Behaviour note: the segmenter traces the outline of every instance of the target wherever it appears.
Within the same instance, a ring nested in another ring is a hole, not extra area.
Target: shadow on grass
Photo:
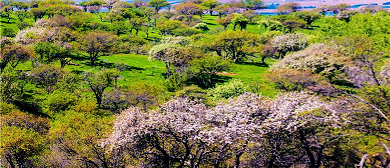
[[[97,60],[96,62],[95,60],[94,67],[114,68],[118,68],[119,64],[106,62],[102,60]],[[136,67],[134,66],[130,66],[126,65],[124,68],[124,70],[130,71],[135,70],[145,70],[145,68]],[[86,62],[81,63],[85,65],[87,66],[90,66],[90,62],[88,61]],[[83,72],[84,71],[79,71],[79,73],[76,69],[75,73],[79,74]]]
[[[136,67],[132,66],[128,66],[127,65],[126,70],[130,71],[135,70],[145,70],[145,68]]]
[[[208,25],[216,25],[218,24],[207,22],[203,22],[206,23]]]
[[[47,118],[50,118],[50,116],[46,114],[41,112],[42,110],[42,109],[37,103],[33,101],[28,101],[28,102],[21,100],[23,101],[17,101],[13,102],[14,105],[18,107],[21,111],[23,111],[27,112],[36,116]]]
[[[244,65],[253,65],[261,67],[269,67],[269,65],[265,63],[257,62],[239,62],[235,64]]]
[[[187,81],[187,85],[197,85],[203,89],[205,89],[212,88],[216,86],[216,84],[221,84],[227,82],[233,78],[229,76],[225,76],[217,75],[216,76],[212,78],[212,82],[211,84],[207,86],[203,83],[201,82],[202,80],[198,78],[193,78]]]
[[[89,60],[89,57],[88,56],[80,55],[72,55],[70,58],[74,60],[80,61]]]

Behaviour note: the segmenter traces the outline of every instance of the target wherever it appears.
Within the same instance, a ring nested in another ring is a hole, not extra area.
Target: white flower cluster
[[[323,44],[314,44],[303,50],[286,55],[284,59],[275,64],[271,68],[271,70],[284,69],[312,70],[312,72],[320,74],[326,76],[330,76],[337,72],[342,70],[346,61],[344,60],[345,58],[338,52],[339,48],[336,46],[330,46]]]
[[[14,37],[15,42],[25,44],[32,44],[42,35],[46,32],[46,28],[42,27],[32,27],[19,31],[15,38]]]
[[[214,107],[208,108],[202,103],[181,98],[171,101],[163,105],[157,110],[148,112],[144,112],[137,108],[132,108],[124,111],[118,116],[114,124],[114,130],[110,137],[102,145],[111,145],[112,148],[119,148],[126,146],[135,149],[139,155],[149,154],[158,155],[158,153],[162,153],[166,155],[175,155],[171,157],[184,159],[200,157],[217,158],[221,156],[230,156],[239,154],[247,151],[248,144],[254,144],[261,145],[260,139],[263,135],[277,133],[278,131],[289,132],[293,134],[308,126],[315,125],[324,125],[337,122],[340,118],[339,111],[329,103],[322,101],[319,97],[303,92],[294,92],[282,94],[273,99],[263,97],[252,94],[246,93],[234,100],[231,98],[229,103],[221,103]],[[188,155],[192,157],[183,157]]]

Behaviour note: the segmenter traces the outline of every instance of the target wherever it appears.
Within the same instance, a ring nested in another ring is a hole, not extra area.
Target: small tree
[[[246,29],[246,27],[249,22],[250,21],[241,14],[239,14],[235,13],[232,19],[232,24],[233,22],[234,26],[233,30],[235,30],[237,25],[241,26],[240,27],[240,30]]]
[[[161,9],[165,7],[169,7],[171,5],[165,0],[151,0],[150,2],[149,0],[149,5],[155,9],[155,13],[157,14]]]
[[[322,15],[317,12],[309,11],[301,11],[293,13],[299,18],[305,21],[308,26],[311,26],[312,22],[313,22],[318,19],[320,19]]]
[[[223,31],[215,40],[213,44],[218,55],[222,56],[225,59],[230,59],[234,61],[232,62],[236,62],[243,61],[247,55],[257,52],[255,48],[259,45],[262,44],[258,35],[249,33],[245,31]]]
[[[2,16],[6,16],[7,18],[7,23],[10,23],[11,15],[13,11],[13,7],[11,6],[3,6],[1,9],[1,14]]]
[[[200,4],[200,5],[208,9],[208,10],[211,16],[213,14],[213,10],[218,6],[222,4],[223,3],[221,3],[216,0],[207,0],[203,2]]]
[[[276,49],[279,54],[280,58],[283,58],[286,54],[288,52],[293,51],[297,51],[302,49],[306,47],[307,45],[307,40],[303,34],[288,34],[284,35],[277,36],[273,39],[272,39],[271,43],[275,49]]]
[[[82,37],[82,39],[80,39],[81,46],[81,50],[85,51],[89,54],[90,62],[90,66],[94,66],[94,64],[100,53],[105,52],[107,52],[113,47],[117,40],[117,36],[115,36],[110,33],[94,31],[86,33]]]
[[[14,68],[20,63],[18,62],[24,61],[31,57],[33,55],[34,51],[27,47],[21,45],[9,44],[11,45],[6,45],[1,47],[0,64],[0,73],[4,70],[7,65],[9,65],[13,68]]]
[[[210,91],[210,95],[212,96],[215,101],[222,99],[226,99],[230,98],[244,94],[245,90],[244,83],[240,80],[234,79],[223,85],[218,85],[213,89]]]
[[[205,58],[194,60],[190,63],[190,75],[197,83],[203,87],[207,88],[212,87],[215,82],[217,82],[213,80],[215,80],[217,76],[217,72],[221,72],[229,70],[231,65],[229,60],[224,60],[219,57],[214,56],[214,57]]]
[[[175,10],[180,14],[185,15],[187,17],[187,21],[189,21],[193,15],[200,15],[200,17],[203,13],[203,8],[199,5],[192,3],[180,3],[179,5],[175,6]]]
[[[288,29],[288,32],[290,33],[294,32],[292,31],[295,30],[299,28],[304,28],[305,26],[305,22],[304,22],[300,20],[292,20],[288,19],[290,20],[286,20],[282,22],[283,26]]]
[[[223,15],[227,15],[225,14],[229,13],[229,11],[230,7],[226,5],[221,5],[214,8],[214,10],[219,13],[218,14],[219,18],[223,17],[221,16]]]
[[[114,84],[114,82],[119,75],[119,71],[118,71],[115,69],[104,69],[97,73],[88,72],[88,71],[84,73],[84,78],[87,84],[94,93],[97,103],[99,109],[101,107],[103,94],[105,89],[113,84]]]
[[[223,18],[219,18],[216,20],[218,24],[222,25],[225,31],[226,29],[231,22],[232,22],[232,17],[233,19],[234,15],[229,15]]]
[[[265,3],[261,0],[242,0],[240,1],[246,9],[246,10],[250,9],[248,10],[256,10],[264,8],[263,4]]]
[[[287,14],[292,13],[297,11],[298,9],[299,4],[294,2],[289,2],[291,3],[286,3],[281,5],[277,7],[277,13],[280,14],[284,15]]]
[[[69,74],[69,72],[61,68],[50,65],[44,64],[40,66],[35,68],[29,72],[29,76],[31,77],[33,83],[35,83],[37,87],[40,86],[44,87],[47,92],[49,93],[54,91],[54,87],[57,83],[59,81],[65,76]]]

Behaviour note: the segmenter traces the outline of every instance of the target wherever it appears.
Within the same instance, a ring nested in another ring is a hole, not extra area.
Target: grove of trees
[[[311,10],[302,10],[298,3],[283,3],[277,7],[275,16],[261,15],[255,12],[264,8],[264,2],[260,0],[243,0],[238,2],[224,3],[214,0],[193,0],[172,4],[164,0],[137,1],[129,2],[117,0],[88,0],[77,2],[66,0],[38,0],[24,1],[2,0],[0,4],[1,25],[0,78],[0,167],[20,168],[29,167],[181,167],[271,167],[307,167],[311,168],[330,167],[390,167],[390,12],[379,6],[367,5],[353,11],[347,3],[330,6],[323,5]],[[326,12],[333,12],[334,16],[326,16]]]

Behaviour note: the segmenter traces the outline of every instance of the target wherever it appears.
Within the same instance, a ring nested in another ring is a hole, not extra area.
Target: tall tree
[[[161,9],[165,7],[169,7],[171,5],[165,0],[151,0],[150,2],[149,0],[149,5],[155,9],[155,13],[157,14]]]
[[[200,5],[206,8],[207,8],[208,12],[209,10],[210,15],[212,15],[214,10],[217,6],[221,5],[223,3],[221,3],[216,0],[207,0],[203,2],[200,4]]]
[[[180,14],[185,15],[187,17],[187,21],[189,21],[192,16],[195,15],[200,15],[200,17],[203,13],[203,8],[199,5],[193,3],[189,3],[186,2],[182,3],[181,3],[174,7],[176,11]]]
[[[84,73],[84,78],[87,84],[94,93],[97,103],[99,109],[101,107],[103,94],[106,88],[114,84],[115,79],[118,78],[120,72],[115,69],[104,69],[97,73],[87,72]]]
[[[5,45],[1,47],[0,64],[0,73],[4,70],[7,65],[9,65],[13,68],[14,68],[22,61],[24,61],[31,57],[33,55],[34,51],[28,47],[20,45],[12,44],[10,45]]]
[[[107,52],[113,47],[117,40],[117,36],[113,35],[110,33],[96,31],[92,31],[87,33],[82,36],[82,39],[80,39],[81,46],[81,50],[86,51],[89,55],[90,61],[90,65],[93,66],[100,53],[105,52]]]
[[[245,31],[225,31],[220,34],[219,35],[217,39],[213,42],[214,47],[216,48],[217,54],[221,56],[225,59],[230,59],[234,62],[244,61],[245,57],[256,52],[255,48],[259,45],[261,44],[259,36],[254,34],[249,33]]]
[[[298,9],[299,4],[294,2],[289,2],[291,3],[286,3],[281,5],[277,7],[277,13],[279,14],[283,14],[281,15],[292,13],[297,11]]]

